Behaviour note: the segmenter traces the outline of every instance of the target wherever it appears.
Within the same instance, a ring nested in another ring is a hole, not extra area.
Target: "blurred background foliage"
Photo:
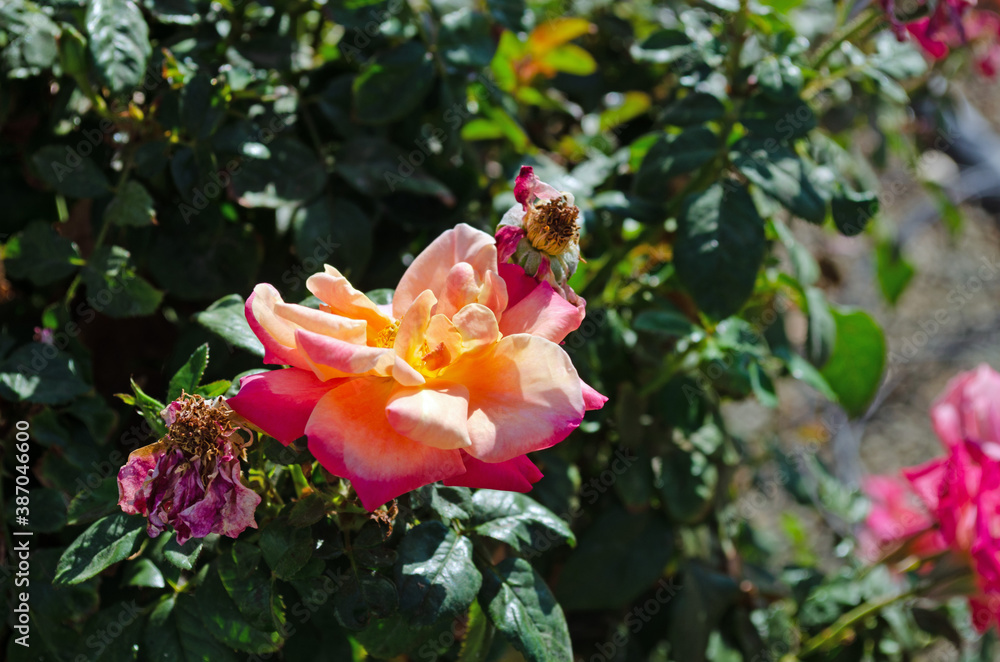
[[[949,79],[970,66],[962,48],[932,67],[913,43],[896,39],[878,6],[817,0],[670,2],[389,0],[7,0],[0,9],[0,242],[0,365],[5,499],[12,495],[14,423],[29,420],[32,434],[32,648],[18,647],[6,626],[6,660],[391,660],[676,661],[995,659],[992,635],[976,642],[961,606],[892,601],[899,581],[883,569],[866,570],[855,550],[854,532],[867,507],[824,442],[870,410],[889,358],[885,334],[869,312],[830,301],[842,275],[812,249],[818,241],[853,242],[874,256],[862,277],[892,306],[915,277],[898,226],[879,213],[879,173],[890,167],[918,173],[927,153],[964,151],[963,168],[982,165]],[[582,376],[612,399],[565,442],[534,457],[546,475],[528,497],[427,486],[371,519],[350,505],[346,484],[320,471],[307,451],[262,438],[252,452],[250,484],[265,496],[254,530],[235,541],[213,537],[178,547],[168,535],[148,540],[140,519],[119,514],[115,476],[130,451],[156,440],[159,408],[186,387],[209,396],[235,392],[238,375],[261,368],[262,349],[243,320],[243,299],[257,282],[271,282],[291,301],[307,299],[304,279],[330,262],[365,291],[391,287],[416,253],[442,231],[464,221],[489,231],[513,201],[512,182],[522,163],[575,197],[583,212],[583,263],[571,283],[588,301],[588,318],[565,344]],[[792,446],[769,434],[749,438],[737,433],[727,407],[749,399],[774,410],[791,380],[812,404]],[[935,205],[927,216],[960,233],[960,203],[991,189],[921,177]],[[5,502],[3,557],[10,552],[13,505]]]

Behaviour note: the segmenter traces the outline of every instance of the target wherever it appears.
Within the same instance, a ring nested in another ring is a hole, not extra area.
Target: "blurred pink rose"
[[[952,447],[966,440],[974,441],[982,446],[983,452],[995,460],[1000,460],[1000,375],[985,363],[973,370],[959,374],[948,383],[945,394],[934,403],[931,410],[932,421],[936,432],[946,447]]]
[[[1000,464],[985,454],[978,443],[971,441],[961,441],[950,446],[948,456],[905,471],[905,475],[937,524],[941,541],[959,563],[967,563],[974,573],[978,592],[970,597],[970,604],[974,612],[973,624],[981,633],[998,620],[1000,601]]]
[[[964,0],[943,0],[937,3],[928,16],[903,24],[895,16],[895,0],[882,0],[883,9],[890,18],[897,37],[903,41],[909,34],[931,59],[938,60],[946,58],[954,48],[967,47],[972,51],[976,67],[982,75],[991,78],[995,76],[1000,64],[1000,45],[997,40],[1000,33],[1000,16],[992,11],[978,9],[975,2]]]
[[[859,539],[862,555],[870,561],[875,561],[884,556],[887,550],[902,545],[909,552],[923,557],[943,550],[944,546],[939,533],[931,529],[936,522],[906,480],[897,476],[874,475],[866,477],[862,485],[862,490],[873,502]]]

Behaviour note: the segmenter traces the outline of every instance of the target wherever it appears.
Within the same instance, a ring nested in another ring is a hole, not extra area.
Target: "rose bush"
[[[872,276],[889,307],[905,296],[914,271],[902,231],[880,212],[879,172],[926,161],[958,139],[939,119],[958,103],[962,76],[991,66],[995,14],[966,2],[848,5],[819,0],[555,3],[541,0],[316,2],[312,0],[10,0],[0,5],[0,429],[4,440],[2,550],[30,540],[31,557],[0,574],[13,614],[0,628],[5,660],[393,660],[401,662],[915,661],[948,648],[966,662],[994,660],[996,615],[997,375],[985,367],[957,378],[931,412],[945,454],[906,471],[848,486],[829,441],[876,401],[889,356],[885,334],[840,281],[830,256],[852,255],[850,268]],[[955,191],[928,184],[955,231]],[[780,442],[751,423],[759,418],[795,426]]]

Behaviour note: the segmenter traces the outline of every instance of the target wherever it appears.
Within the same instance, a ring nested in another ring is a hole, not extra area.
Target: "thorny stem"
[[[298,464],[293,464],[288,467],[296,492],[297,497],[300,498],[314,491],[306,478],[300,465]]]
[[[876,613],[889,606],[920,595],[922,586],[911,590],[879,601],[862,604],[845,614],[832,625],[806,641],[799,654],[801,656],[806,656],[828,646],[836,644],[841,634],[847,630],[856,623]]]
[[[833,34],[817,53],[812,63],[812,69],[819,69],[826,61],[844,42],[866,34],[877,22],[883,18],[883,12],[877,7],[869,7],[838,31]]]
[[[116,192],[120,192],[126,183],[132,167],[134,158],[134,150],[128,149],[119,180],[115,188]],[[81,282],[82,275],[78,272],[69,286],[64,300],[64,304],[68,309]],[[111,224],[106,218],[94,242],[91,255],[101,247],[108,233]]]

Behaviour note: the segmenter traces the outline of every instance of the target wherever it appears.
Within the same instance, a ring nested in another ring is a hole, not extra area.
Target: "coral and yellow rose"
[[[239,394],[228,401],[232,409],[286,445],[305,434],[310,451],[330,473],[350,479],[364,506],[370,510],[408,491],[442,479],[447,484],[527,492],[542,475],[524,454],[556,445],[580,424],[586,409],[600,408],[607,399],[582,382],[560,342],[582,322],[583,310],[567,302],[549,285],[525,276],[520,267],[498,264],[494,238],[465,224],[444,233],[414,260],[400,280],[391,305],[377,305],[332,267],[307,279],[307,288],[324,303],[319,310],[283,302],[275,287],[259,284],[245,305],[248,322],[265,347],[265,362],[290,367],[244,378]]]

